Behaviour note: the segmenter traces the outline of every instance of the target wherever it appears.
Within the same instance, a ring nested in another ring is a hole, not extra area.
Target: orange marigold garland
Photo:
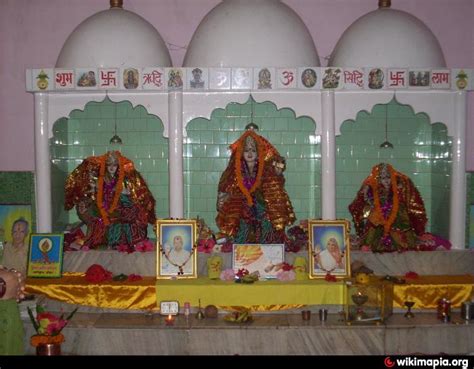
[[[31,336],[30,340],[30,344],[34,347],[36,347],[42,344],[59,344],[64,343],[65,339],[64,335],[61,333],[59,334],[54,336],[40,335],[35,335]]]
[[[119,174],[115,190],[113,199],[109,209],[105,209],[103,203],[104,180],[106,168],[106,160],[107,154],[100,158],[100,165],[96,203],[100,213],[105,225],[111,224],[110,223],[108,215],[114,211],[117,208],[120,195],[123,189],[123,183],[125,175],[124,165],[124,161],[121,155],[118,153],[118,170]]]
[[[251,207],[253,204],[252,193],[260,186],[263,173],[265,156],[262,143],[259,136],[255,134],[251,131],[247,131],[236,144],[233,148],[236,150],[235,169],[238,187],[247,199],[247,204]],[[257,174],[255,182],[250,189],[247,189],[244,184],[241,167],[241,160],[243,153],[245,144],[245,140],[250,134],[254,140],[255,139],[257,145],[258,159],[258,167]]]
[[[382,224],[384,227],[384,235],[388,235],[392,226],[395,221],[399,208],[399,200],[397,184],[397,176],[395,170],[389,165],[387,165],[388,169],[390,173],[391,181],[391,187],[393,195],[393,201],[392,208],[390,212],[389,217],[385,219],[381,208],[379,192],[378,188],[377,179],[379,176],[379,167],[376,167],[374,173],[369,177],[368,184],[371,186],[374,198],[375,216],[376,221],[377,220],[378,224]]]

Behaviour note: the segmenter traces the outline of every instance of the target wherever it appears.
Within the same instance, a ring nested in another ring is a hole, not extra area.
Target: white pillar
[[[36,191],[35,195],[36,199],[36,218],[37,232],[42,233],[48,233],[52,231],[52,211],[51,188],[51,165],[49,152],[48,107],[48,93],[34,93],[35,111],[35,120],[34,124],[35,142],[35,179]]]
[[[322,219],[328,220],[332,220],[336,219],[336,166],[335,168],[336,158],[335,129],[335,96],[334,91],[323,91],[321,94],[322,120],[321,149],[321,193],[322,215]]]
[[[466,92],[455,92],[454,99],[454,128],[453,133],[452,156],[451,190],[450,195],[450,224],[449,237],[453,249],[465,249],[466,195],[466,174],[465,142],[467,121],[467,99]]]
[[[184,218],[184,196],[183,173],[183,96],[182,92],[173,91],[168,94],[169,122],[169,205],[170,217],[175,218]]]

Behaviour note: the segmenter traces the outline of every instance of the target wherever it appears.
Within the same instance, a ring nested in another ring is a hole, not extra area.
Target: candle
[[[173,325],[174,323],[174,318],[170,313],[167,318],[165,320],[166,325]]]

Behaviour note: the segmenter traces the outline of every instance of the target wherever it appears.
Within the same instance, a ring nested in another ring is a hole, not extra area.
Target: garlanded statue
[[[235,243],[284,243],[286,239],[285,227],[293,224],[296,219],[290,199],[284,187],[285,181],[283,174],[285,167],[285,160],[271,144],[264,138],[256,133],[254,129],[255,125],[250,124],[248,130],[234,143],[230,147],[232,152],[229,163],[222,175],[218,184],[217,212],[216,223],[220,230],[219,239],[230,239]]]
[[[423,201],[419,192],[409,177],[397,171],[389,164],[382,163],[373,167],[371,173],[364,181],[354,200],[348,207],[352,215],[357,234],[360,238],[360,244],[369,246],[375,252],[387,252],[412,250],[417,249],[417,238],[424,234],[427,221],[426,213]]]
[[[154,225],[156,220],[155,211],[155,200],[150,192],[144,179],[135,168],[132,161],[123,156],[117,151],[112,151],[100,156],[92,156],[84,160],[67,178],[65,186],[65,209],[70,211],[75,205],[78,216],[88,226],[83,247],[94,249],[104,247],[130,252],[151,250],[152,246],[147,237],[147,227],[149,223]]]

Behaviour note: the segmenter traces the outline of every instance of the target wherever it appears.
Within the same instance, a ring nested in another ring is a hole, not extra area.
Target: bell
[[[205,318],[205,316],[201,308],[201,301],[199,298],[199,307],[198,311],[196,315],[196,319],[201,320]]]
[[[196,315],[196,319],[201,320],[205,318],[205,316],[202,310],[200,309],[199,309]]]

